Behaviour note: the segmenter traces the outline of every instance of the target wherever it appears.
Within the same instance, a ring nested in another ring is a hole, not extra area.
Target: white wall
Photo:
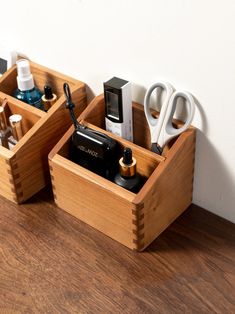
[[[86,82],[95,94],[102,93],[102,82],[114,75],[130,80],[134,83],[133,92],[133,100],[142,102],[146,87],[160,79],[168,80],[177,88],[184,89],[193,93],[200,103],[193,124],[198,127],[195,182],[194,189],[194,203],[210,210],[217,214],[235,222],[235,130],[234,126],[235,104],[235,0],[163,0],[53,0],[49,1],[9,0],[1,3],[1,18],[0,37],[1,43],[25,54],[34,61],[63,72]]]

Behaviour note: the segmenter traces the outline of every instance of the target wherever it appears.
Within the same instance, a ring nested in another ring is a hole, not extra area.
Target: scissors
[[[190,93],[183,91],[175,91],[172,85],[166,82],[158,82],[150,86],[145,95],[144,102],[144,110],[147,121],[150,129],[151,141],[151,150],[156,153],[160,155],[162,154],[163,148],[166,143],[186,130],[190,125],[192,121],[194,115],[195,109],[195,102],[193,97]],[[154,90],[159,87],[166,91],[166,95],[158,118],[154,118],[151,113],[150,108],[150,97]],[[181,128],[177,129],[173,127],[172,122],[173,116],[175,112],[176,108],[177,101],[179,97],[185,99],[184,104],[187,110],[187,118],[185,124]]]

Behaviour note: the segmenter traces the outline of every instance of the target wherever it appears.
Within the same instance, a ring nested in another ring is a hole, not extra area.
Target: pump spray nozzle
[[[69,83],[64,83],[63,87],[65,96],[66,98],[66,108],[69,109],[71,118],[74,125],[75,129],[76,130],[80,128],[80,126],[76,118],[74,111],[75,106],[73,102],[72,103],[70,88],[68,84]]]

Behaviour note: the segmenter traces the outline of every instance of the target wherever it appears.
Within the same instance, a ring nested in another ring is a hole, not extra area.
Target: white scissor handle
[[[163,122],[162,127],[159,138],[158,139],[158,143],[162,148],[169,140],[185,131],[190,125],[194,116],[195,108],[195,102],[193,97],[190,93],[183,91],[176,91],[171,95],[166,112],[165,118]],[[172,121],[176,108],[177,101],[179,97],[183,98],[185,100],[184,103],[185,107],[186,105],[187,114],[187,118],[184,124],[181,128],[177,129],[173,127],[172,122]]]
[[[161,81],[158,82],[149,87],[145,95],[144,102],[144,110],[147,121],[150,129],[151,141],[153,143],[157,143],[165,116],[169,100],[174,91],[174,90],[173,86],[169,83]],[[158,118],[154,118],[151,113],[150,108],[150,99],[152,92],[158,87],[159,87],[166,91],[166,95]]]

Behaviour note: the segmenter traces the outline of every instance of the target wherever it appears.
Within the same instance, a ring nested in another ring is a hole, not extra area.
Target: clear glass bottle
[[[4,107],[0,106],[0,145],[6,148],[8,148],[8,139],[11,135],[11,130],[7,124],[6,116],[5,114]]]
[[[13,148],[23,136],[22,123],[22,116],[18,114],[14,114],[9,117],[9,120],[11,128],[11,135],[8,139],[8,146],[10,150],[13,149]]]
[[[14,97],[22,101],[39,109],[44,110],[44,108],[41,100],[42,94],[40,90],[36,87],[35,86],[33,77],[31,73],[30,68],[29,61],[25,59],[21,59],[16,62],[17,66],[17,83],[18,87],[14,93]]]
[[[132,150],[129,148],[125,148],[123,153],[123,157],[119,160],[119,173],[115,175],[114,181],[117,185],[121,186],[126,189],[137,194],[143,184],[143,178],[137,173],[136,168],[136,160],[132,155]]]

